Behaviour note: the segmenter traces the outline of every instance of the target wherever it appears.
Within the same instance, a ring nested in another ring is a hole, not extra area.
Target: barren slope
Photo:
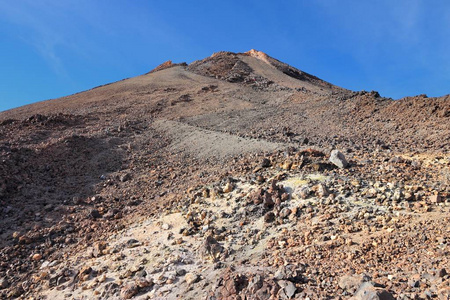
[[[62,98],[41,102],[0,113],[0,298],[39,298],[110,299],[137,296],[165,299],[190,298],[226,299],[315,298],[351,297],[365,280],[377,284],[386,292],[404,300],[439,296],[443,299],[449,295],[448,229],[450,165],[450,98],[409,97],[397,101],[381,97],[375,92],[353,92],[333,85],[281,62],[259,51],[252,50],[245,53],[220,52],[190,64],[165,63],[149,73]],[[341,150],[350,162],[349,169],[339,169],[328,161],[331,149]]]

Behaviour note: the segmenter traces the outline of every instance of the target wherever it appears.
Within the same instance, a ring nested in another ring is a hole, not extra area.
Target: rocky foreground
[[[165,207],[160,215],[144,217],[109,237],[93,242],[91,246],[55,259],[46,260],[39,252],[29,257],[40,267],[27,280],[14,289],[9,289],[5,277],[1,281],[3,297],[36,295],[32,298],[115,299],[290,299],[447,299],[450,295],[449,252],[450,222],[449,157],[394,153],[381,149],[372,153],[351,152],[329,155],[313,149],[301,150],[290,149],[263,156],[253,156],[233,162],[243,168],[240,172],[225,172],[219,181],[206,185],[195,185],[187,189],[178,200]],[[92,217],[91,227],[97,230],[112,213],[97,211]],[[16,235],[18,248],[25,237]]]

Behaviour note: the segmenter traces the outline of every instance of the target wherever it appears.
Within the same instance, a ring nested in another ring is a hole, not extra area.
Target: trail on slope
[[[153,128],[157,130],[161,130],[171,138],[172,142],[170,146],[171,150],[177,152],[182,152],[186,151],[200,158],[211,158],[209,157],[223,158],[250,152],[267,151],[272,151],[286,147],[286,145],[281,143],[274,143],[255,139],[243,138],[225,133],[212,131],[185,124],[181,122],[166,120],[158,120],[153,124]]]

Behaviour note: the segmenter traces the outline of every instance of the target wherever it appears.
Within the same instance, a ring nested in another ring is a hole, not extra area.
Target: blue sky
[[[64,96],[107,83],[145,73],[167,60],[192,62],[222,50],[241,52],[254,48],[332,83],[353,90],[378,90],[382,96],[397,98],[424,93],[430,96],[450,94],[450,2],[445,0],[369,1],[362,0],[234,1],[176,1],[52,0],[0,0],[0,111],[38,101]]]

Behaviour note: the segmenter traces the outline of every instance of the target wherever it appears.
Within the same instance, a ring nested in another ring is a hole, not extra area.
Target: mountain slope
[[[450,97],[427,98],[423,95],[396,100],[380,97],[377,92],[354,92],[334,85],[279,61],[260,51],[251,50],[245,53],[220,52],[191,64],[166,62],[144,75],[109,84],[66,97],[37,103],[0,113],[0,258],[0,298],[40,296],[52,298],[118,298],[137,294],[163,298],[203,298],[214,295],[217,299],[257,294],[263,299],[268,297],[331,298],[337,292],[345,298],[355,293],[356,283],[336,283],[342,278],[366,272],[396,296],[406,289],[409,296],[429,288],[436,295],[449,284],[448,275],[439,275],[448,262],[445,253],[449,205]],[[351,164],[348,169],[339,169],[329,162],[330,150],[341,149]],[[418,287],[407,285],[402,280],[418,273],[423,276]],[[404,257],[416,262],[414,267],[402,261]],[[400,271],[391,270],[390,265],[403,265]],[[422,226],[428,228],[426,233],[415,235]],[[400,243],[406,235],[409,247]],[[388,234],[391,240],[381,239]]]
[[[209,129],[233,132],[240,135],[247,135],[253,131],[258,132],[251,137],[275,138],[279,141],[288,141],[281,131],[288,128],[300,142],[306,138],[320,147],[330,143],[329,138],[336,135],[338,139],[367,140],[379,140],[383,143],[403,147],[412,145],[434,149],[449,149],[445,141],[449,136],[447,125],[450,111],[448,97],[434,98],[415,97],[396,101],[379,97],[377,93],[353,92],[335,86],[280,62],[261,52],[253,50],[246,53],[219,52],[208,58],[188,64],[166,64],[158,71],[100,87],[67,97],[38,103],[1,113],[0,119],[23,119],[34,114],[51,114],[62,113],[76,115],[117,115],[122,118],[143,119],[157,118],[182,119],[191,125],[198,125]],[[233,115],[239,116],[239,122],[231,121]],[[423,132],[430,132],[429,138]]]

